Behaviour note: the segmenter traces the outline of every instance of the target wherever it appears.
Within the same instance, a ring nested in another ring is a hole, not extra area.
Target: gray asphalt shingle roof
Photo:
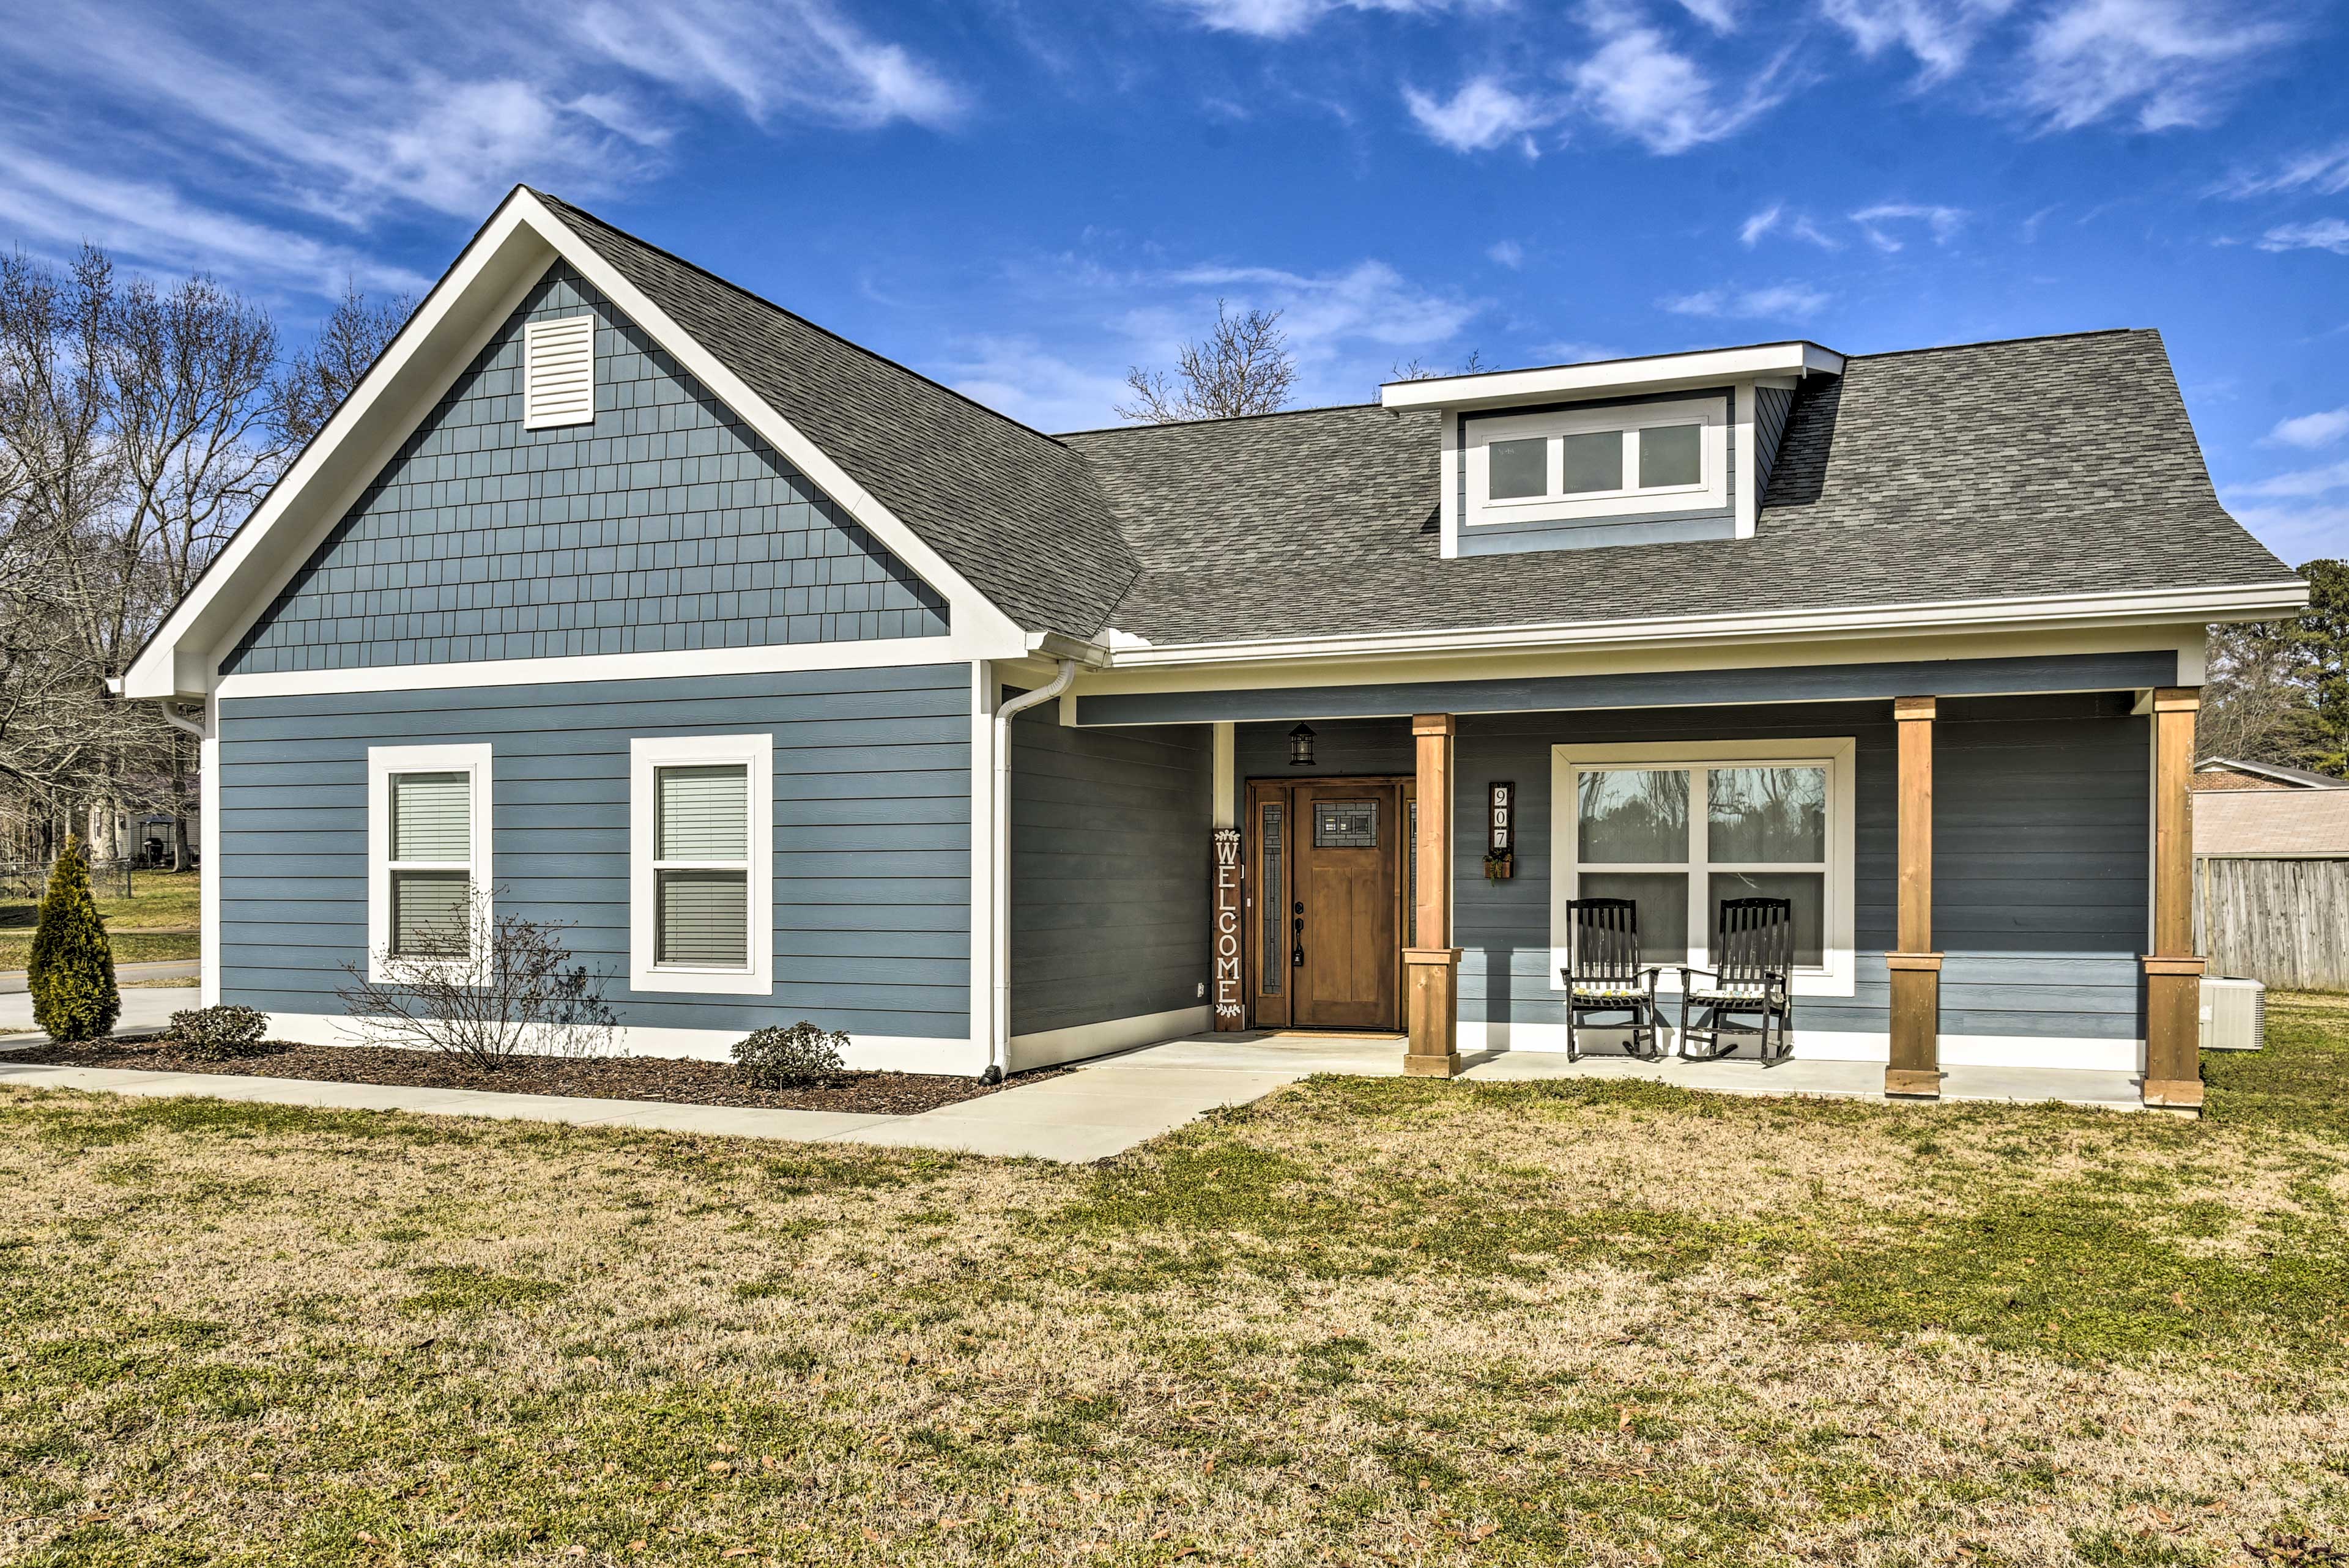
[[[1012,619],[1028,629],[1093,634],[1136,574],[1139,563],[1112,520],[1095,469],[1066,446],[853,344],[541,191],[543,203]]]
[[[1162,644],[1456,628],[2282,582],[2292,573],[2220,508],[2158,333],[2123,330],[1849,357],[1844,377],[1812,378],[1796,397],[1754,538],[1440,559],[1437,415],[1355,405],[1246,418],[1050,435],[1038,433],[554,199],[547,207],[1024,628],[1091,635],[1109,626]]]
[[[2119,331],[1852,357],[1842,378],[1813,378],[1798,397],[1754,539],[1439,559],[1436,416],[1358,406],[1198,424],[1097,430],[1061,438],[1092,460],[1143,571],[1110,617],[1117,628],[1158,642],[1216,641],[2071,593],[2119,589],[2276,583],[2292,573],[2219,506],[2158,333]]]

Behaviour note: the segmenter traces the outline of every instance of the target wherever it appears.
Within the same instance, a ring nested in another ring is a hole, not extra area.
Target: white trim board
[[[806,474],[857,522],[946,598],[957,635],[1011,656],[1025,651],[1025,634],[920,537],[722,364],[524,188],[517,187],[469,244],[339,410],[259,505],[185,599],[172,610],[122,677],[122,694],[134,699],[208,693],[217,685],[220,661],[270,603],[554,262],[565,261],[788,462]]]
[[[1205,1005],[1011,1037],[1008,1053],[1010,1072],[1089,1058],[1206,1032],[1212,1028],[1212,1007]]]
[[[843,1058],[851,1069],[943,1074],[976,1078],[985,1069],[983,1050],[969,1039],[867,1035],[853,1035]],[[616,1033],[610,1055],[729,1062],[732,1047],[750,1031],[624,1025]],[[302,1044],[350,1045],[363,1043],[357,1027],[346,1016],[277,1012],[269,1015],[272,1036]]]
[[[1939,1038],[1939,1060],[1945,1066],[2035,1068],[2108,1072],[2141,1070],[2144,1047],[2142,1039],[1942,1034]],[[1463,1017],[1458,1024],[1459,1048],[1464,1055],[1482,1051],[1565,1052],[1568,1046],[1564,1023],[1492,1023]],[[1889,1063],[1890,1037],[1885,1032],[1804,1029],[1798,1026],[1788,1036],[1795,1059]],[[1607,1054],[1620,1047],[1627,1031],[1585,1027],[1579,1031],[1585,1054]],[[1675,1047],[1673,1021],[1668,1018],[1661,1037],[1668,1049]]]
[[[364,693],[909,666],[965,662],[974,655],[964,638],[946,636],[751,645],[740,647],[515,659],[230,675],[220,679],[216,695],[226,699]]]

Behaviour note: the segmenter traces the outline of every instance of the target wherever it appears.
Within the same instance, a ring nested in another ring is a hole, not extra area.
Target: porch
[[[1593,1054],[1574,1060],[1558,1052],[1498,1049],[1463,1053],[1455,1077],[1483,1082],[1584,1081],[1645,1081],[1715,1093],[1882,1100],[1886,1099],[1882,1064],[1795,1057],[1767,1066],[1751,1059],[1683,1060],[1674,1056],[1652,1061],[1622,1055]],[[1083,1068],[1164,1069],[1186,1072],[1279,1075],[1285,1078],[1318,1074],[1371,1077],[1406,1076],[1407,1037],[1246,1031],[1185,1037],[1086,1063]],[[1953,1101],[2062,1104],[2117,1110],[2142,1109],[2141,1078],[2134,1072],[2068,1068],[1952,1065],[1942,1069],[1938,1099]]]
[[[1398,1070],[1433,1076],[1642,1076],[1708,1088],[1764,1087],[1920,1098],[2061,1099],[2199,1109],[2199,975],[2185,914],[2185,788],[2199,690],[2169,684],[2193,666],[2178,649],[2158,646],[2049,656],[1255,690],[1078,695],[1079,725],[1212,724],[1216,736],[1216,1029],[1390,1027],[1407,1041]],[[1681,1060],[1682,995],[1717,958],[1725,903],[1760,898],[1792,911],[1792,1061]],[[1578,1017],[1562,978],[1576,898],[1637,903],[1643,965],[1656,972],[1663,1061],[1611,1060],[1620,1044]],[[1356,1045],[1284,1046],[1285,1060],[1320,1051],[1337,1071],[1378,1070]]]

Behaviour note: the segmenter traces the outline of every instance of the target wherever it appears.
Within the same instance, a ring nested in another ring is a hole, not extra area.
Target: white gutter
[[[1079,661],[1074,657],[1061,657],[1052,681],[1000,705],[995,713],[993,814],[991,828],[992,892],[997,912],[993,923],[992,996],[988,1031],[988,1061],[983,1081],[999,1083],[1008,1070],[1010,1002],[1009,961],[1009,916],[1011,721],[1019,712],[1056,700],[1071,686]]]
[[[160,698],[155,700],[158,710],[167,722],[202,741],[208,738],[205,729],[201,723],[190,719],[177,712],[177,698]]]

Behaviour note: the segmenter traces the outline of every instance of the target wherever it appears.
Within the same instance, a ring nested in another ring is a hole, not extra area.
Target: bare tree
[[[560,936],[566,926],[493,913],[497,890],[474,889],[450,938],[410,955],[382,949],[373,955],[373,969],[385,977],[379,981],[359,965],[347,966],[355,982],[337,993],[360,1037],[372,1045],[429,1049],[460,1057],[483,1071],[494,1070],[519,1053],[601,1057],[616,1036],[616,1017],[602,997],[600,977],[575,959]]]
[[[1236,317],[1219,298],[1216,321],[1206,340],[1185,342],[1177,355],[1176,381],[1160,371],[1131,366],[1125,381],[1136,400],[1113,409],[1121,419],[1156,423],[1240,417],[1278,411],[1288,404],[1297,375],[1296,363],[1278,325],[1281,313],[1253,308]]]
[[[2287,765],[2306,765],[2316,744],[2316,714],[2304,651],[2292,634],[2292,623],[2217,624],[2209,628],[2205,701],[2197,724],[2197,748],[2203,756]]]
[[[404,295],[371,302],[354,281],[347,281],[345,294],[321,325],[315,342],[294,354],[278,386],[276,414],[279,432],[287,448],[299,448],[312,438],[332,417],[412,313],[416,301]]]
[[[1481,350],[1472,350],[1464,361],[1455,369],[1447,371],[1427,365],[1416,356],[1408,361],[1393,364],[1390,379],[1397,382],[1433,379],[1450,376],[1465,376],[1482,373],[1485,368],[1481,357]]]

